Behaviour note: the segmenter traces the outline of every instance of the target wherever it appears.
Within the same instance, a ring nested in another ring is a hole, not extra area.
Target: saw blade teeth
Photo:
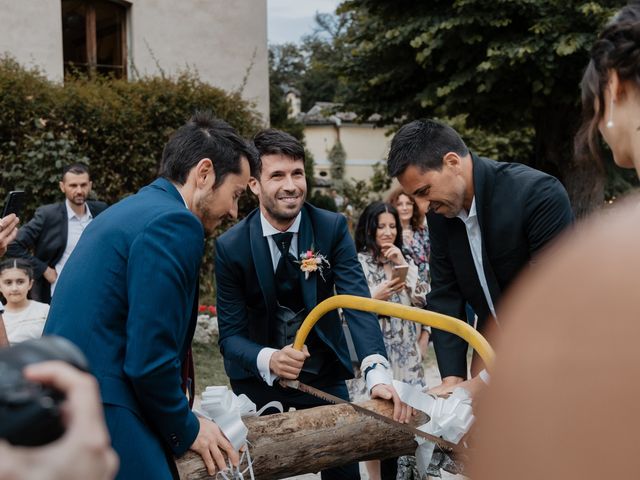
[[[296,385],[288,384],[298,390],[321,399],[333,405],[346,404],[350,405],[355,411],[376,419],[381,422],[393,425],[400,429],[426,439],[435,443],[439,448],[448,453],[457,453],[461,450],[466,450],[439,437],[429,434],[415,427],[397,422],[391,418],[336,396],[329,394],[309,385],[296,381]]]

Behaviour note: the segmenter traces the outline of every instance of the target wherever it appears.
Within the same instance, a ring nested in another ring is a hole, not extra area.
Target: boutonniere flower
[[[323,280],[325,280],[323,275],[324,271],[324,268],[330,268],[330,264],[326,257],[318,252],[314,252],[312,246],[311,249],[300,254],[300,260],[296,263],[299,263],[301,271],[305,273],[305,279],[308,279],[310,274],[317,271],[319,273]]]

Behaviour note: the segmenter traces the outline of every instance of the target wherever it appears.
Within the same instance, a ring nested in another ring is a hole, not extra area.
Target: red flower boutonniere
[[[217,314],[216,306],[214,305],[199,305],[198,310],[198,312],[203,314],[207,313],[212,316],[216,316]]]
[[[325,280],[323,274],[325,268],[330,268],[330,264],[326,257],[318,252],[314,252],[312,246],[311,249],[300,254],[300,260],[296,263],[299,263],[301,271],[305,273],[305,279],[309,279],[309,274],[317,271],[319,273],[323,280]]]

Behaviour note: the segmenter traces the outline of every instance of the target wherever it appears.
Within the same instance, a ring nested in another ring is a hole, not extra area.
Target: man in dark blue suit
[[[200,454],[211,475],[217,468],[225,468],[222,450],[237,464],[238,455],[216,425],[193,414],[181,383],[181,374],[186,363],[195,326],[198,298],[198,276],[205,239],[223,219],[237,216],[237,200],[247,186],[253,149],[226,123],[203,114],[198,114],[176,131],[165,146],[159,179],[107,210],[88,226],[67,264],[53,298],[44,333],[66,336],[83,350],[100,385],[106,420],[114,448],[120,457],[119,479],[170,479],[175,471],[172,455],[180,455],[190,448]]]
[[[279,385],[278,379],[298,379],[347,400],[348,393],[344,380],[353,376],[349,352],[337,311],[329,312],[313,328],[303,352],[295,351],[291,345],[297,330],[310,310],[323,300],[337,293],[369,297],[369,292],[344,216],[319,209],[304,203],[306,192],[303,146],[291,135],[275,130],[267,130],[256,135],[254,142],[260,156],[258,171],[250,180],[250,188],[258,197],[261,206],[216,241],[216,271],[219,342],[227,374],[236,393],[244,393],[260,407],[272,400],[280,401],[286,409],[290,407],[301,409],[326,404],[319,399]],[[372,396],[395,400],[394,418],[406,421],[411,410],[400,401],[392,386],[386,352],[377,318],[371,313],[345,310],[344,314],[352,333],[355,349]],[[300,257],[308,252],[326,259],[316,272],[302,272]],[[359,478],[357,464],[323,472],[323,478]]]

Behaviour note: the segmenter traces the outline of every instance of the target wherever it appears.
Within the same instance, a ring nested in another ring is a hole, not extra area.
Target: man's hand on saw
[[[426,392],[435,396],[440,396],[445,397],[449,396],[458,385],[464,381],[463,377],[449,376],[443,378],[441,384],[431,388]]]
[[[282,379],[295,380],[299,375],[305,360],[310,356],[306,345],[304,346],[302,351],[295,350],[292,345],[284,346],[281,350],[274,352],[271,356],[269,363],[270,370],[277,376]]]
[[[410,418],[415,414],[414,410],[408,405],[402,402],[396,390],[392,385],[384,384],[376,384],[371,391],[371,398],[379,398],[387,400],[392,400],[394,404],[393,419],[396,421],[403,423],[409,423]]]

